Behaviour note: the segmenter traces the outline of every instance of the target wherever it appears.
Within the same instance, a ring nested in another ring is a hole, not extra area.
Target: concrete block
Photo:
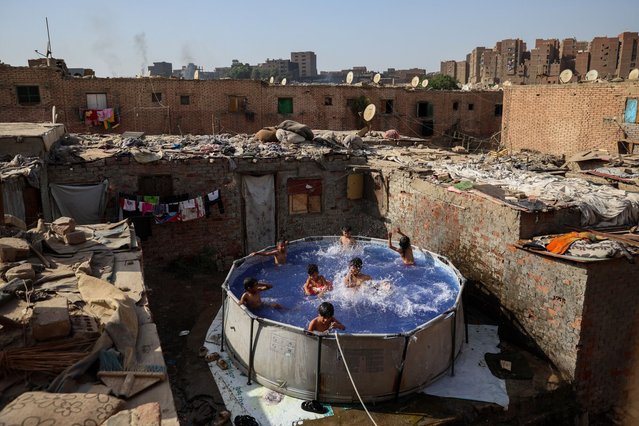
[[[28,243],[24,240],[19,238],[9,237],[0,238],[0,248],[9,247],[15,251],[15,255],[14,260],[19,260],[28,258],[30,253],[30,249]],[[5,251],[5,254],[9,253],[9,258],[11,250],[7,250],[9,251]]]
[[[86,236],[84,232],[82,231],[74,231],[68,233],[64,235],[64,240],[66,244],[73,245],[84,243],[86,240]]]
[[[74,219],[69,217],[60,217],[51,223],[51,230],[60,236],[64,236],[70,233],[75,231],[76,223]]]
[[[36,303],[31,320],[32,335],[36,340],[41,341],[69,336],[71,329],[71,324],[69,316],[67,299],[62,297],[56,297],[52,299]]]
[[[25,263],[18,266],[8,269],[5,276],[8,282],[16,278],[23,279],[28,279],[32,280],[35,279],[35,271],[30,263]]]

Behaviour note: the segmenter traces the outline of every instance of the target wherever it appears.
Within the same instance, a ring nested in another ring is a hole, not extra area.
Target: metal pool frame
[[[333,335],[321,333],[311,333],[299,327],[256,316],[243,306],[229,288],[237,268],[253,259],[246,257],[234,262],[223,284],[221,351],[228,350],[229,357],[247,377],[248,385],[254,380],[261,385],[293,397],[336,403],[357,403],[357,396],[347,375]],[[466,280],[447,258],[414,246],[413,250],[418,250],[451,268],[459,280],[460,291],[452,308],[409,332],[390,334],[364,334],[340,332],[339,338],[354,380],[364,401],[371,402],[395,399],[422,389],[448,371],[454,376],[454,361],[462,346],[464,333],[458,331],[464,327],[467,340],[467,328],[461,297]],[[289,245],[323,240],[336,241],[339,237],[324,237],[318,236],[291,241]],[[354,237],[358,240],[370,244],[387,245],[387,240],[362,237]]]

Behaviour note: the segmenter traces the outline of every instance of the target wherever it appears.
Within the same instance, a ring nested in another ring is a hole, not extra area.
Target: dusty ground
[[[178,276],[161,267],[145,267],[145,280],[150,292],[149,298],[154,319],[157,324],[179,417],[182,425],[212,425],[215,418],[215,413],[224,409],[224,403],[206,364],[197,354],[210,324],[221,305],[222,297],[220,286],[227,274],[218,272],[198,273],[191,277]],[[509,339],[508,333],[500,333],[506,349],[522,351],[535,373],[533,380],[507,380],[507,387],[511,403],[508,412],[493,404],[416,394],[403,398],[396,402],[381,403],[368,407],[379,425],[548,425],[573,424],[575,417],[574,397],[566,384],[560,382],[551,366],[546,362],[528,351],[524,350],[517,339]],[[334,406],[335,416],[303,423],[323,425],[370,425],[370,421],[359,405],[346,406]],[[473,306],[482,305],[469,300],[466,304],[472,323],[495,324],[499,321],[483,310],[479,311]],[[190,331],[186,337],[178,335],[184,330]],[[179,271],[185,265],[178,265]]]

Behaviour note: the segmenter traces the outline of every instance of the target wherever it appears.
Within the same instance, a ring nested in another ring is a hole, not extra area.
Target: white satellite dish
[[[469,84],[464,84],[463,86],[462,84],[461,90],[464,91],[470,91],[470,89],[471,89]]]
[[[363,113],[363,117],[366,122],[370,122],[373,118],[374,117],[376,112],[376,108],[375,104],[369,104],[365,109]]]
[[[269,80],[269,83],[272,84],[274,83],[274,76],[271,76]]]
[[[559,78],[560,82],[565,84],[570,82],[572,80],[573,74],[571,70],[570,69],[566,69],[561,72]]]
[[[597,80],[598,76],[598,71],[594,69],[591,70],[587,72],[585,77],[587,81],[593,81]]]
[[[504,87],[508,87],[512,86],[512,82],[509,80],[505,81],[504,81],[503,85]]]
[[[199,80],[199,70],[196,69],[194,72],[194,77],[193,75],[194,80]]]
[[[347,84],[351,84],[353,82],[354,76],[353,72],[351,71],[349,71],[346,77],[346,82]]]
[[[458,88],[461,89],[462,89],[463,86],[462,83],[458,82],[457,85]]]
[[[639,78],[639,68],[634,68],[636,69],[631,70],[628,77],[629,80],[638,80]]]
[[[424,79],[421,84],[422,87],[425,88],[428,86],[429,82],[429,80],[428,79]]]
[[[414,88],[418,86],[419,84],[419,78],[420,77],[416,76],[412,78],[411,82],[411,86]]]
[[[380,73],[376,73],[373,78],[373,82],[376,84],[378,84],[379,83],[381,79],[381,75]]]
[[[287,84],[287,79],[285,78],[283,78],[281,82],[281,85],[284,86]]]

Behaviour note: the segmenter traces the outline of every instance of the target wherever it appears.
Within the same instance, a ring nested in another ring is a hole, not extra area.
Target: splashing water
[[[264,302],[281,304],[285,308],[278,310],[266,306],[254,311],[256,315],[276,321],[306,328],[310,320],[317,316],[317,307],[326,300],[334,305],[336,318],[346,326],[346,333],[395,333],[409,331],[450,309],[454,304],[460,289],[459,279],[450,268],[427,253],[414,250],[416,266],[407,266],[403,264],[398,254],[385,246],[360,242],[354,248],[343,248],[337,243],[325,241],[298,243],[288,247],[287,265],[275,266],[271,258],[264,257],[254,258],[237,268],[229,283],[230,290],[239,299],[244,291],[243,280],[249,276],[273,284],[273,289],[260,293]],[[302,287],[308,276],[306,269],[309,263],[318,264],[320,274],[333,283],[334,289],[320,297],[304,295]],[[347,272],[349,261],[356,256],[363,260],[362,273],[370,275],[373,279],[356,288],[346,288],[343,282]]]

